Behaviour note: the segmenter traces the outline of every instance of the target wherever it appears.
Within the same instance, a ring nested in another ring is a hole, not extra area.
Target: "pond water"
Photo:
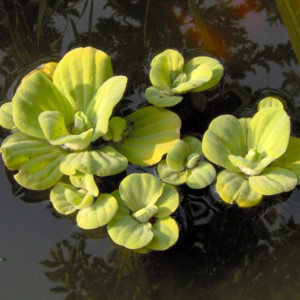
[[[243,209],[222,204],[212,187],[196,191],[181,186],[183,201],[175,215],[181,229],[179,242],[168,251],[140,255],[114,246],[101,230],[86,232],[81,230],[69,219],[58,216],[51,207],[48,192],[39,193],[23,189],[17,185],[1,160],[0,167],[0,288],[1,298],[6,300],[33,299],[206,299],[214,300],[233,299],[300,299],[300,192],[297,187],[293,192],[265,198],[261,204],[253,208]],[[16,0],[0,2],[0,102],[10,100],[22,76],[45,61],[58,60],[70,49],[80,46],[93,46],[111,55],[114,73],[128,76],[129,82],[123,104],[116,109],[121,116],[146,105],[144,91],[150,84],[148,77],[149,65],[154,55],[168,48],[178,49],[187,60],[195,55],[207,54],[220,60],[225,68],[225,76],[215,90],[198,95],[187,95],[185,101],[173,108],[183,119],[182,134],[193,134],[201,138],[211,119],[221,114],[230,113],[240,116],[249,116],[254,113],[256,100],[265,95],[276,94],[286,99],[292,120],[293,135],[300,136],[300,68],[274,1],[163,0],[99,0],[95,1],[55,0]],[[141,168],[129,166],[126,173],[140,172]],[[1,129],[1,141],[9,132]],[[146,172],[155,172],[155,168],[148,168]]]

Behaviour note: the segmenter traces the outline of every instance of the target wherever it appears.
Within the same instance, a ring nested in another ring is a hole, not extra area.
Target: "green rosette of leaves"
[[[76,173],[78,174],[69,177],[70,181],[69,183],[65,183],[61,182],[55,185],[50,194],[50,199],[57,212],[64,215],[68,215],[73,213],[77,213],[76,216],[77,225],[81,228],[86,229],[94,229],[107,224],[114,216],[118,208],[117,200],[112,195],[104,193],[99,194],[99,191],[94,179],[93,175],[81,173]]]
[[[152,250],[164,250],[169,248],[175,244],[178,238],[179,230],[177,223],[170,215],[175,211],[179,203],[179,196],[177,191],[173,186],[163,183],[154,176],[146,173],[136,174],[128,175],[120,184],[119,189],[111,194],[117,199],[118,205],[118,209],[116,214],[112,220],[107,224],[108,233],[112,240],[117,244],[139,252],[146,252]]]
[[[184,58],[177,50],[168,49],[154,57],[151,63],[151,68],[149,76],[152,86],[146,89],[145,96],[148,102],[158,107],[168,107],[173,106],[181,102],[183,98],[181,95],[188,92],[198,92],[210,89],[216,85],[223,75],[223,66],[215,59],[210,57],[204,56],[195,57],[184,64]]]
[[[202,143],[204,155],[212,162],[224,168],[217,176],[216,189],[222,200],[230,204],[235,203],[242,207],[249,207],[259,203],[264,195],[272,195],[290,191],[300,182],[300,139],[294,137],[290,137],[290,119],[277,99],[273,97],[268,97],[268,99],[263,99],[258,106],[259,111],[251,118],[246,118],[238,119],[231,115],[222,115],[213,120],[209,126],[203,137]]]
[[[0,125],[8,129],[12,129],[13,133],[5,139],[1,147],[2,157],[7,167],[11,170],[19,170],[14,179],[21,185],[29,189],[40,190],[46,189],[54,185],[64,175],[72,176],[79,172],[92,175],[103,176],[113,175],[122,171],[127,167],[127,159],[112,147],[103,145],[96,149],[90,147],[92,143],[106,134],[108,130],[109,119],[115,106],[121,99],[125,89],[127,81],[126,76],[114,76],[109,56],[102,51],[89,47],[84,48],[77,48],[67,53],[56,66],[50,65],[56,70],[47,72],[33,72],[22,81],[10,103],[5,103],[0,110]]]
[[[215,168],[208,162],[200,160],[202,155],[202,145],[200,140],[194,137],[189,136],[177,141],[166,155],[166,159],[160,162],[157,167],[157,171],[159,176],[163,181],[174,185],[178,185],[186,183],[190,188],[197,189],[203,188],[211,184],[214,180],[216,176]]]

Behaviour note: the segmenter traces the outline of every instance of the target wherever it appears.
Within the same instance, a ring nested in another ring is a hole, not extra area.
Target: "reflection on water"
[[[28,71],[43,62],[51,60],[57,61],[67,50],[79,46],[95,46],[111,55],[115,74],[123,74],[129,77],[129,84],[122,105],[117,108],[119,115],[126,115],[137,108],[147,105],[143,93],[150,83],[148,77],[149,65],[153,56],[166,48],[173,48],[181,51],[187,60],[193,56],[206,53],[220,59],[226,68],[224,78],[216,89],[202,94],[186,95],[184,101],[172,109],[183,118],[182,134],[201,137],[211,119],[220,114],[231,113],[237,116],[251,116],[255,110],[255,105],[261,96],[277,94],[286,100],[292,119],[293,135],[300,136],[299,116],[300,96],[300,70],[274,1],[244,0],[235,1],[173,0],[103,0],[99,1],[87,0],[39,0],[16,0],[12,1],[0,1],[0,102],[10,100],[19,81]],[[41,266],[39,276],[31,280],[37,285],[48,277],[52,290],[44,289],[44,299],[182,299],[188,297],[192,299],[296,299],[300,298],[299,244],[300,214],[299,190],[276,197],[266,197],[261,205],[245,210],[227,206],[220,202],[213,188],[195,191],[182,187],[183,201],[175,216],[181,226],[181,237],[177,245],[166,252],[140,255],[118,248],[108,250],[101,247],[101,241],[110,242],[101,232],[80,232],[72,227],[72,220],[60,220],[47,201],[47,215],[53,214],[52,219],[48,218],[41,241],[31,236],[29,240],[35,244]],[[21,188],[14,182],[11,172],[2,173],[0,183],[10,181],[12,192],[0,201],[10,202],[4,214],[14,216],[17,209],[16,198],[32,203],[47,200],[48,192],[41,194]],[[0,220],[6,252],[15,239],[29,238],[4,229],[12,225],[16,233],[20,231],[28,232],[25,221],[21,224],[21,219],[12,220],[4,217]],[[55,226],[60,221],[60,232],[66,232],[69,238],[51,240],[45,228]],[[102,191],[110,192],[118,186],[119,179],[106,178],[99,182]],[[8,264],[16,258],[4,253],[0,245],[0,258],[8,258],[0,264]],[[25,297],[35,299],[19,281],[19,288]],[[17,269],[8,271],[29,280],[27,273]],[[127,173],[141,170],[133,166],[129,166]],[[11,275],[6,281],[13,285],[15,276]],[[1,128],[0,137],[4,138],[8,133]],[[22,260],[28,259],[30,253],[26,253]],[[45,250],[40,244],[51,245]],[[154,168],[148,168],[147,172],[155,172]],[[41,224],[34,225],[42,228]]]

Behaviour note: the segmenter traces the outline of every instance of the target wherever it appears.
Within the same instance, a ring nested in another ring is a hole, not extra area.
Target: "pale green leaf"
[[[133,217],[138,221],[142,223],[150,221],[151,218],[157,213],[158,209],[156,205],[153,205],[151,204],[138,210],[133,213],[132,214]]]
[[[109,127],[108,134],[112,135],[110,139],[114,142],[118,142],[122,140],[124,131],[126,130],[127,124],[126,120],[123,118],[117,116],[112,118],[111,118],[109,122]],[[104,139],[104,136],[103,137]]]
[[[95,197],[98,196],[99,192],[99,191],[94,179],[94,176],[90,174],[87,174],[78,172],[75,174],[70,176],[70,180],[73,186],[78,187],[76,188],[84,189],[90,193]]]
[[[130,209],[130,210],[134,212],[147,206],[155,204],[158,199],[161,195],[163,191],[163,187],[161,182],[154,176],[150,174],[144,173],[135,173],[129,175],[121,181],[119,188],[119,192],[122,199],[125,203]]]
[[[251,176],[249,179],[249,183],[252,189],[263,195],[273,195],[281,193],[290,191],[295,188],[297,182],[297,178],[295,174],[291,171],[287,169],[276,167],[270,167],[266,169],[261,175],[255,176]]]
[[[184,170],[180,172],[172,170],[174,169],[169,168],[166,162],[166,160],[163,160],[158,164],[157,169],[158,175],[161,179],[163,181],[170,184],[176,185],[180,185],[186,182],[187,178],[187,172],[188,171]]]
[[[174,106],[182,101],[183,97],[181,96],[176,96],[172,94],[172,91],[167,90],[160,90],[155,87],[150,87],[146,89],[145,94],[147,101],[157,107],[169,107]]]
[[[15,176],[16,181],[21,185],[27,188],[35,190],[42,190],[47,189],[54,185],[63,175],[59,166],[67,154],[64,150],[57,146],[53,146],[46,141],[31,137],[19,131],[9,136],[4,141],[1,147],[2,156],[6,166],[12,170],[20,170]]]
[[[126,86],[127,82],[127,78],[124,76],[114,76],[105,81],[99,89],[96,94],[90,102],[86,110],[86,114],[89,120],[94,126],[93,141],[94,141],[103,135],[107,133],[109,121],[115,106],[121,99],[124,93]]]
[[[188,74],[193,74],[194,71],[202,65],[205,65],[209,67],[212,73],[212,75],[210,79],[206,82],[200,86],[192,90],[192,92],[198,92],[210,89],[217,85],[221,78],[222,78],[224,70],[222,65],[221,65],[219,61],[213,58],[204,56],[200,56],[194,58],[187,62],[184,68],[183,72],[185,72],[189,77],[190,75]]]
[[[270,157],[266,157],[260,160],[256,161],[252,161],[240,156],[230,155],[229,154],[229,158],[232,164],[240,169],[244,174],[252,176],[253,175],[259,175],[273,160],[274,162],[274,158]]]
[[[107,227],[108,233],[113,242],[117,244],[125,247],[129,249],[139,249],[146,246],[152,239],[154,235],[152,231],[152,225],[148,222],[144,223],[140,223],[140,222],[134,219],[130,215],[122,214],[117,213],[113,219],[108,223]]]
[[[241,118],[239,119],[238,119],[240,123],[243,130],[245,139],[245,143],[247,143],[248,131],[249,125],[250,127],[251,118]]]
[[[170,49],[168,49],[163,52],[159,54],[154,57],[151,63],[151,68],[149,76],[151,81],[152,85],[158,88],[167,90],[171,88],[173,82],[180,73],[182,73],[184,62],[182,55],[178,51]]]
[[[176,189],[176,188],[168,184],[163,184],[163,191],[161,195],[158,199],[156,203],[157,208],[158,206],[158,210],[155,216],[157,218],[163,218],[168,216],[174,212],[177,208],[179,204],[179,194]]]
[[[286,150],[288,143],[290,135],[290,120],[288,116],[284,110],[276,108],[265,108],[256,113],[252,119],[248,131],[248,149],[256,148],[261,153],[262,157],[270,157],[277,158],[283,154]]]
[[[183,140],[179,140],[174,143],[174,144],[168,153],[166,157],[166,161],[169,168],[175,171],[180,172],[184,170],[185,168],[185,163],[187,158],[189,154],[189,148],[187,144]]]
[[[58,183],[60,184],[55,185],[53,189],[51,190],[50,195],[50,200],[52,204],[56,211],[62,214],[67,215],[72,213],[76,211],[76,209],[71,203],[67,201],[65,194],[65,191],[68,189],[76,193],[77,189],[71,185],[62,183]]]
[[[6,129],[13,129],[15,126],[13,118],[13,111],[12,102],[8,102],[3,104],[2,104],[0,108],[0,126],[1,126]]]
[[[67,98],[72,105],[74,111],[85,111],[89,104],[101,85],[109,78],[113,75],[110,57],[106,53],[91,47],[86,47],[84,48],[77,48],[70,51],[66,54],[58,64],[53,77],[53,82],[58,88]]]
[[[201,141],[197,138],[191,136],[187,136],[182,139],[188,146],[189,148],[189,154],[196,153],[200,155],[202,155],[202,145]]]
[[[112,195],[108,194],[100,194],[94,203],[90,206],[86,208],[79,210],[78,215],[77,213],[76,219],[78,226],[84,229],[94,229],[107,224],[115,215],[117,211],[118,207],[117,201]]]
[[[133,124],[132,131],[121,143],[119,150],[131,163],[143,166],[149,166],[159,162],[164,154],[166,154],[171,148],[175,141],[179,139],[180,135],[180,131],[181,121],[178,115],[166,109],[150,106],[138,110],[125,118],[132,124]]]
[[[76,209],[84,209],[91,206],[92,205],[94,201],[94,197],[89,193],[88,193],[85,191],[81,190],[75,191],[71,189],[66,189],[65,192],[65,196],[68,202],[73,205]]]
[[[247,153],[247,149],[245,141],[244,131],[238,119],[231,115],[223,115],[214,119],[210,124],[208,129],[205,133],[202,140],[202,147],[203,153],[210,161],[227,169],[236,172],[240,170],[237,167],[233,166],[229,159],[229,155],[234,155],[243,156]]]
[[[13,109],[13,117],[16,127],[27,134],[39,138],[44,138],[44,134],[40,126],[38,118],[41,113],[45,111],[55,111],[59,112],[63,115],[66,126],[70,126],[74,120],[74,111],[68,101],[53,84],[49,78],[39,72],[36,72],[23,82],[15,94],[12,101]]]
[[[289,170],[293,172],[297,177],[297,184],[300,184],[300,138],[290,136],[289,143],[286,151],[283,155],[273,162],[271,166],[275,166],[284,168]]]
[[[216,184],[216,189],[221,199],[225,202],[230,204],[237,203],[241,207],[250,207],[255,205],[259,203],[262,199],[262,195],[251,188],[248,179],[241,174],[233,172],[227,170],[223,170],[218,174]]]
[[[214,167],[209,163],[207,162],[201,161],[197,163],[195,167],[187,171],[187,175],[186,184],[191,188],[196,189],[200,189],[204,188],[212,183],[215,179],[216,175],[216,171]]]
[[[71,150],[76,150],[76,151],[85,149],[90,145],[92,138],[93,133],[93,129],[91,128],[88,130],[79,134],[71,134],[67,128],[64,122],[64,117],[60,112],[52,111],[45,111],[39,115],[39,120],[40,126],[47,140],[53,145],[64,145]]]
[[[206,84],[211,78],[213,74],[212,71],[208,65],[202,64],[204,65],[200,65],[190,73],[187,76],[187,81],[180,84],[173,88],[171,90],[175,93],[179,93],[179,94],[195,90]]]
[[[148,249],[155,250],[165,250],[171,247],[177,242],[179,235],[179,230],[178,226],[176,222],[173,218],[169,217],[164,217],[166,218],[159,219],[153,224],[152,229],[154,236],[150,243],[146,246]]]
[[[109,176],[117,174],[125,170],[128,163],[126,158],[117,151],[110,146],[106,146],[97,150],[88,150],[80,152],[75,153],[71,153],[65,158],[60,167],[62,172],[66,175],[73,175],[79,172],[100,176],[101,177],[105,176]]]

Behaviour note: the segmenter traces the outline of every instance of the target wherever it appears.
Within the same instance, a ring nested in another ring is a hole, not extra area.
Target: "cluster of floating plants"
[[[12,132],[1,144],[1,154],[7,168],[15,172],[15,180],[23,187],[34,190],[50,190],[50,199],[55,210],[62,215],[73,215],[79,227],[88,230],[106,226],[108,234],[114,243],[139,252],[168,249],[176,243],[180,230],[172,215],[178,207],[180,197],[176,186],[184,184],[193,189],[200,189],[214,184],[217,192],[223,201],[245,207],[249,207],[259,203],[264,195],[272,195],[292,190],[300,181],[300,139],[290,136],[290,120],[280,100],[270,96],[261,100],[256,114],[251,118],[238,119],[231,115],[222,115],[213,120],[204,135],[202,142],[197,137],[180,135],[181,120],[177,114],[165,108],[176,105],[183,100],[182,93],[199,92],[210,89],[217,85],[223,74],[223,67],[217,60],[206,56],[195,57],[186,63],[179,52],[169,49],[155,56],[151,63],[150,78],[152,86],[145,90],[145,98],[151,104],[123,117],[114,115],[114,108],[122,100],[128,79],[124,76],[114,76],[109,55],[91,47],[71,49],[58,63],[50,62],[39,67],[23,78],[11,102],[4,103],[0,109],[0,125]],[[133,173],[122,179],[117,190],[106,193],[100,191],[97,178],[116,175],[125,171],[129,163],[139,166],[156,166],[158,176],[147,173]]]

